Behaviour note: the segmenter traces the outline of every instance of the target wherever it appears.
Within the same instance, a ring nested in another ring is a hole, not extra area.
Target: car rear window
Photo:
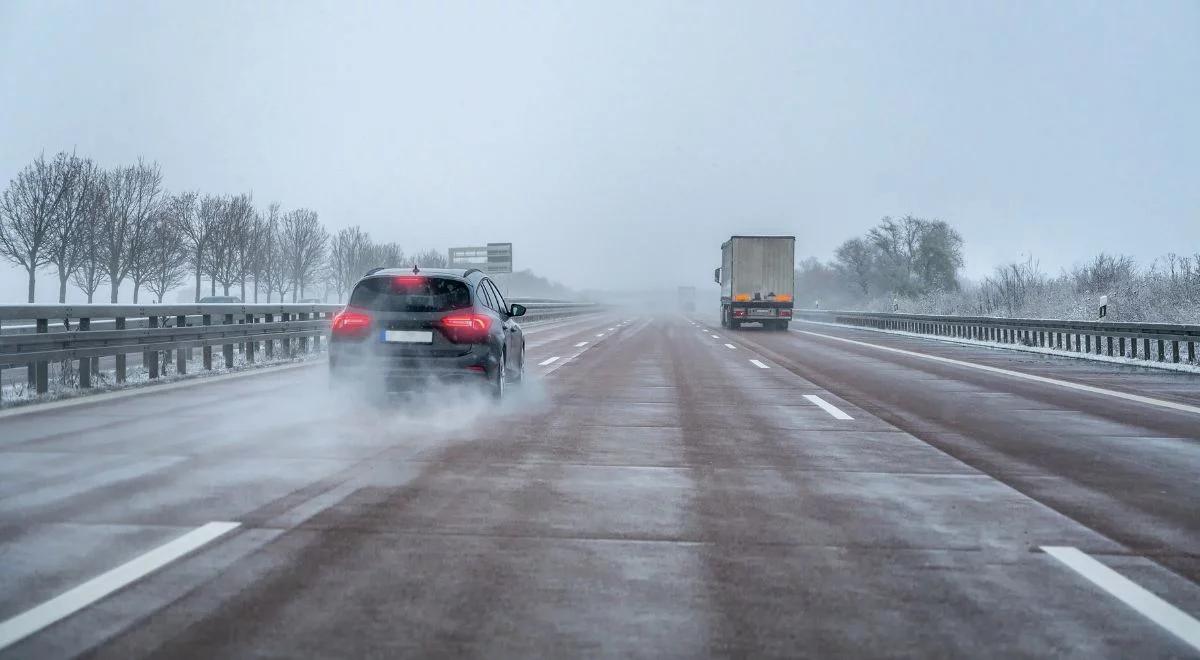
[[[364,280],[355,287],[350,299],[350,305],[376,311],[399,312],[439,312],[471,307],[470,291],[466,283],[458,280],[420,276],[395,276],[391,277],[375,277]]]

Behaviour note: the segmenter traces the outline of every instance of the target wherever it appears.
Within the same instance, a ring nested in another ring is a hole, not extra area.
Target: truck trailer
[[[794,303],[794,236],[733,236],[721,246],[722,257],[721,266],[714,271],[714,279],[721,287],[721,320],[723,328],[736,329],[743,323],[761,323],[764,329],[786,330],[791,319]]]

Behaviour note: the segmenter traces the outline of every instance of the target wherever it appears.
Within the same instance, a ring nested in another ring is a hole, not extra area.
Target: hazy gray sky
[[[618,2],[476,3],[22,2],[0,1],[0,180],[5,182],[39,152],[74,148],[108,165],[146,157],[162,164],[168,188],[227,193],[252,190],[257,201],[315,209],[331,229],[355,224],[409,249],[512,240],[518,264],[573,286],[703,283],[717,264],[719,242],[733,233],[797,234],[799,254],[827,258],[837,244],[890,214],[944,218],[964,234],[969,275],[1032,252],[1052,272],[1102,250],[1130,253],[1145,261],[1168,251],[1200,251],[1200,2],[826,2]],[[17,300],[25,290],[19,271],[0,269],[0,295]],[[40,299],[54,299],[50,277],[40,283]]]

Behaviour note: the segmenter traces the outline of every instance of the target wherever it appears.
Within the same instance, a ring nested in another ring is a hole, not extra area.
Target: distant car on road
[[[385,390],[412,389],[434,381],[475,381],[486,384],[495,398],[503,398],[506,385],[522,381],[525,357],[525,342],[522,330],[515,320],[526,312],[524,305],[507,303],[494,283],[478,269],[377,269],[358,281],[345,308],[332,319],[329,355],[330,380],[334,385],[352,383]]]
[[[208,296],[200,298],[199,303],[204,304],[239,304],[243,302],[240,297],[234,296]]]

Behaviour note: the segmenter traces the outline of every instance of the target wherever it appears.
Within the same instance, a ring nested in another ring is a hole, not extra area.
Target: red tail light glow
[[[405,290],[427,282],[425,276],[413,275],[402,275],[393,277],[392,280],[393,289]]]
[[[779,316],[789,318],[792,316],[792,309],[779,309]]]
[[[733,311],[733,316],[738,317],[742,317],[746,316],[746,309],[741,309],[735,308]]]
[[[372,318],[367,314],[350,310],[344,310],[333,317],[331,328],[332,334],[339,337],[352,338],[360,338],[369,334]]]
[[[480,343],[487,337],[492,321],[490,316],[469,313],[452,315],[444,317],[439,322],[447,338],[454,343]]]

